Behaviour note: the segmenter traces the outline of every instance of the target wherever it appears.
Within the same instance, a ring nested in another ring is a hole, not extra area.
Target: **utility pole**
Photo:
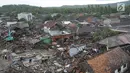
[[[109,46],[108,38],[107,41],[107,52],[109,49],[108,44]]]

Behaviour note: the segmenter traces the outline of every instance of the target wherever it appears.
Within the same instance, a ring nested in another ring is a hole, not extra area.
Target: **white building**
[[[111,19],[105,19],[103,22],[104,25],[109,27],[113,27],[111,25]]]
[[[25,13],[19,13],[18,16],[18,20],[22,19],[22,18],[28,21],[32,20],[33,16],[32,13],[27,13],[23,12]]]
[[[103,22],[103,24],[108,25],[112,24],[111,23],[111,19],[105,19]]]
[[[111,27],[112,24],[119,24],[120,23],[120,19],[118,18],[112,18],[108,19],[105,19],[103,22],[103,24]]]

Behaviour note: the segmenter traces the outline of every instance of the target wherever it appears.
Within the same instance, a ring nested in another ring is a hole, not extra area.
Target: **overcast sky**
[[[51,7],[55,6],[56,7],[64,5],[81,5],[94,4],[99,4],[112,3],[123,1],[128,1],[126,0],[0,0],[0,6],[10,4],[25,4],[37,6],[46,7]]]

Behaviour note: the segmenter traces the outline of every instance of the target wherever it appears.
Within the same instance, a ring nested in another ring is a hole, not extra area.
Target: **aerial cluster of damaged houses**
[[[76,20],[70,20],[65,21],[57,20],[49,20],[44,22],[40,22],[36,17],[33,25],[29,25],[27,22],[12,20],[13,21],[8,21],[9,17],[1,16],[0,25],[0,51],[1,49],[0,56],[0,73],[126,73],[130,66],[130,34],[126,32],[120,34],[115,36],[111,36],[102,40],[95,42],[94,43],[91,39],[92,37],[92,33],[96,31],[100,26],[99,25],[103,24],[103,26],[100,27],[106,27],[104,26],[105,25],[110,28],[109,24],[114,24],[118,25],[120,22],[120,20],[112,14],[109,18],[103,21],[102,21],[96,17],[92,16],[87,17],[81,16]],[[30,13],[22,13],[18,14],[18,19],[24,18],[28,21],[32,20],[34,16]],[[80,27],[78,26],[83,25]]]

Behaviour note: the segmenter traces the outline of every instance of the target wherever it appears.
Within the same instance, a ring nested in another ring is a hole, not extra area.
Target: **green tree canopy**
[[[113,31],[110,29],[106,27],[107,28],[102,28],[93,33],[93,41],[98,41],[106,38],[107,37],[113,36],[119,34],[121,32]]]

